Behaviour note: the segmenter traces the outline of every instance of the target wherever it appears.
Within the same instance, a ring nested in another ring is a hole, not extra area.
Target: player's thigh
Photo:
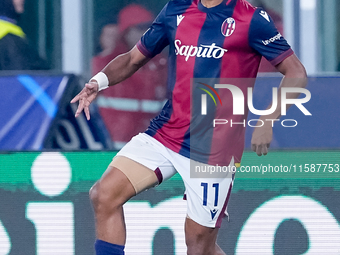
[[[189,178],[191,179],[184,180],[186,189],[187,210],[187,214],[190,219],[203,226],[211,228],[220,228],[222,221],[226,214],[226,210],[229,199],[231,193],[232,183],[232,178],[219,179],[199,178],[200,179],[193,178]]]
[[[130,158],[123,156],[117,155],[113,160],[110,165],[110,166],[120,170],[126,177],[128,179],[129,183],[133,188],[136,195],[143,191],[159,184],[160,182],[159,177],[157,177],[157,170],[154,171],[140,163]]]
[[[113,166],[109,166],[102,176],[93,186],[90,191],[90,197],[93,204],[96,208],[105,209],[103,205],[109,209],[113,209],[122,205],[128,200],[136,194],[134,189],[132,185],[128,179],[125,174],[115,167]]]
[[[193,254],[197,255],[202,254],[206,255],[211,254],[216,254],[216,241],[218,232],[218,228],[211,228],[203,226],[197,223],[189,218],[186,218],[185,225],[185,234],[187,247],[189,255]]]
[[[132,139],[128,144],[121,149],[110,165],[110,166],[118,169],[127,177],[134,189],[136,194],[162,183],[162,181],[169,178],[174,175],[176,171],[171,162],[166,157],[166,148],[160,143],[150,136],[145,134],[140,134],[132,138]]]
[[[203,226],[211,228],[217,228],[221,226],[222,220],[226,214],[226,210],[230,195],[233,182],[233,175],[226,174],[224,178],[210,178],[206,177],[198,178],[193,178],[190,174],[190,172],[192,161],[178,154],[173,154],[173,163],[183,180],[186,188],[185,195],[187,202],[187,214],[190,219]],[[233,164],[232,160],[231,164]]]
[[[91,188],[90,194],[93,202],[110,203],[114,206],[119,206],[123,204],[133,196],[143,191],[144,190],[159,184],[159,180],[155,172],[143,165],[125,156],[115,156],[111,163],[98,182]]]

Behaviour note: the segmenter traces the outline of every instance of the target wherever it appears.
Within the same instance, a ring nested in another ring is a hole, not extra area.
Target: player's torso
[[[175,126],[180,122],[189,120],[192,99],[190,97],[195,89],[196,84],[193,84],[192,79],[203,78],[208,78],[216,81],[221,78],[255,78],[260,60],[259,54],[250,47],[248,38],[250,25],[255,9],[244,0],[225,0],[218,6],[211,8],[207,8],[202,5],[199,0],[176,0],[169,2],[166,13],[166,17],[165,28],[168,34],[169,46],[169,74],[168,87],[171,97],[172,117],[169,123]],[[246,85],[241,89],[246,91]],[[211,87],[215,84],[209,84]]]
[[[183,68],[186,73],[192,69],[192,77],[200,78],[223,77],[248,77],[249,73],[236,70],[235,66],[240,66],[242,61],[255,56],[256,52],[252,50],[248,43],[249,27],[254,11],[244,0],[225,0],[218,6],[211,8],[206,8],[197,0],[192,1],[176,1],[170,2],[167,10],[166,27],[170,44],[170,56],[173,65],[176,65],[176,76]],[[256,72],[251,72],[252,75]]]
[[[233,94],[227,89],[218,89],[214,84],[229,84],[241,94],[246,95],[248,87],[253,87],[262,55],[268,59],[274,65],[293,52],[283,38],[278,33],[271,19],[265,11],[253,7],[246,0],[223,0],[221,4],[209,9],[203,6],[199,0],[173,0],[168,3],[147,36],[149,47],[157,52],[157,44],[152,42],[151,38],[157,38],[157,33],[162,35],[158,41],[160,46],[169,44],[169,73],[168,80],[169,100],[158,117],[153,120],[147,132],[163,143],[167,147],[185,156],[201,162],[216,163],[222,164],[229,163],[232,156],[239,162],[243,151],[245,128],[243,124],[247,118],[247,110],[241,115],[233,113]],[[214,119],[224,119],[236,124],[229,128],[221,127],[215,128],[212,123]],[[205,80],[200,82],[196,80],[201,78]],[[247,101],[243,100],[244,108]],[[203,109],[207,110],[204,115]],[[204,102],[203,98],[208,98]],[[147,54],[148,52],[141,48]]]

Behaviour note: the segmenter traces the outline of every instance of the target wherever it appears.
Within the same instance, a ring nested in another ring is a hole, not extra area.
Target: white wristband
[[[105,89],[109,87],[109,82],[108,78],[105,73],[101,72],[99,72],[99,73],[95,75],[95,76],[90,79],[90,81],[96,80],[95,81],[97,82],[98,86],[98,91],[104,90]]]

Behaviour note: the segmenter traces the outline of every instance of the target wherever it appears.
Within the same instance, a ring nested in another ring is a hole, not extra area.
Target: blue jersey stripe
[[[216,107],[212,98],[208,97],[207,103],[208,113],[204,116],[201,115],[201,95],[206,93],[198,88],[200,88],[204,86],[198,83],[198,79],[204,78],[204,82],[213,87],[213,86],[219,82],[219,79],[213,77],[220,77],[221,72],[222,58],[217,59],[213,58],[196,58],[194,70],[194,79],[192,85],[192,114],[190,126],[186,133],[181,149],[179,153],[195,160],[203,160],[207,163],[209,161],[210,151],[214,129],[212,129],[205,123],[212,123],[215,117],[215,111]],[[221,27],[215,24],[222,24],[226,16],[232,17],[236,1],[234,3],[223,8],[224,14],[223,16],[219,17],[211,15],[207,15],[206,21],[202,28],[197,45],[210,45],[212,40],[217,45],[215,46],[223,47],[225,38],[221,31]],[[204,148],[204,151],[193,151],[193,148]],[[190,147],[192,151],[188,151]]]

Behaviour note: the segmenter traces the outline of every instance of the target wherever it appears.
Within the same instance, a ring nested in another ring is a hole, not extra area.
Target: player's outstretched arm
[[[284,76],[280,84],[280,88],[287,87],[304,88],[307,84],[307,76],[306,71],[304,67],[296,55],[292,55],[284,60],[278,65],[276,67]],[[258,156],[265,155],[268,153],[268,149],[272,140],[273,131],[272,130],[272,122],[264,120],[269,119],[273,119],[271,120],[279,119],[281,115],[281,95],[279,91],[278,100],[278,105],[276,111],[270,115],[266,116],[262,116],[260,119],[264,121],[264,126],[260,128],[255,128],[253,133],[251,142],[252,146],[252,150],[257,153]],[[293,99],[298,97],[300,93],[289,93],[289,98]],[[258,123],[259,127],[262,123]]]
[[[93,102],[97,95],[100,90],[119,83],[129,77],[133,74],[142,66],[148,62],[149,58],[145,57],[135,46],[132,50],[124,54],[118,56],[114,59],[97,75],[90,79],[89,83],[86,83],[85,86],[80,93],[71,100],[71,103],[75,103],[79,101],[79,104],[75,116],[78,117],[83,110],[85,114],[88,121],[90,119],[90,115],[89,106]]]

